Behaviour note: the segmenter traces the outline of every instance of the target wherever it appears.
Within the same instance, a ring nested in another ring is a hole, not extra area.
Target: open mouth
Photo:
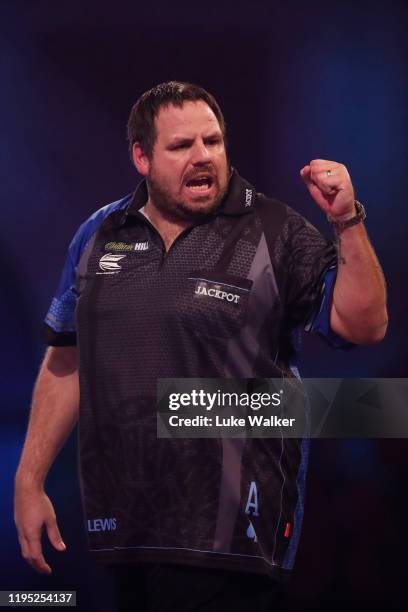
[[[203,176],[201,177],[196,177],[187,181],[185,184],[186,188],[193,192],[202,193],[210,190],[214,183],[213,177],[209,176]]]

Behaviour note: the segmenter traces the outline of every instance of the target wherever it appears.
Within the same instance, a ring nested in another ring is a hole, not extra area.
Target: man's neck
[[[156,229],[160,235],[164,243],[166,251],[167,252],[177,237],[186,229],[195,223],[192,221],[166,218],[154,205],[149,199],[145,205],[143,212],[148,219]]]

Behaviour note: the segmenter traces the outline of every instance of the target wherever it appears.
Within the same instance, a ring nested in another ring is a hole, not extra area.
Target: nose
[[[194,144],[191,151],[192,155],[191,160],[192,165],[199,165],[208,163],[211,157],[210,152],[203,140],[197,140]]]

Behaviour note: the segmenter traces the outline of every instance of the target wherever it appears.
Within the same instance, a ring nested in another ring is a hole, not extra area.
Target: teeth
[[[206,183],[207,184],[199,185],[194,185],[188,186],[188,188],[194,190],[199,191],[203,191],[209,189],[209,185]]]

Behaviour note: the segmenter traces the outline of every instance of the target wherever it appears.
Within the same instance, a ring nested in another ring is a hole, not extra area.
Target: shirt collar
[[[236,169],[232,168],[227,193],[221,204],[217,209],[214,214],[230,215],[235,216],[253,212],[256,195],[256,191],[253,186],[239,175]],[[148,197],[148,193],[146,181],[144,178],[138,185],[128,205],[125,210],[125,218],[129,215],[135,215],[146,204]]]

